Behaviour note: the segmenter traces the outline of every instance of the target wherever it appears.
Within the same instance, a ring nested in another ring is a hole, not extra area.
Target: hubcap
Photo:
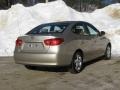
[[[81,68],[82,64],[82,57],[80,55],[76,55],[76,59],[74,60],[75,68],[78,72]]]
[[[111,49],[112,48],[108,47],[107,48],[106,54],[108,58],[111,56]]]

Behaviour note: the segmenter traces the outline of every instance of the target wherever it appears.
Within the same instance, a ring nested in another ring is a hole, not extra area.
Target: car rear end
[[[64,60],[66,58],[63,58],[63,54],[62,49],[64,49],[65,48],[64,43],[65,43],[64,34],[64,30],[66,30],[69,24],[63,24],[62,23],[61,29],[63,30],[60,31],[59,29],[61,28],[58,27],[55,30],[55,27],[54,27],[56,24],[51,24],[53,25],[50,24],[51,27],[52,25],[54,28],[54,31],[52,27],[51,30],[52,31],[45,29],[40,29],[45,27],[45,25],[39,27],[39,28],[37,27],[29,32],[24,36],[18,37],[18,39],[16,41],[16,45],[14,53],[15,62],[19,64],[28,65],[41,65],[54,66],[58,65],[59,66],[63,66],[68,64],[69,63]],[[60,26],[61,24],[57,24],[58,25],[57,26]],[[49,27],[49,23],[48,25]],[[38,31],[40,32],[37,32]]]

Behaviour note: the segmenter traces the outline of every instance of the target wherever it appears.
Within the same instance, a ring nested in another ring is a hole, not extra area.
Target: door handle
[[[96,43],[98,41],[95,40],[94,42]]]
[[[82,41],[82,45],[83,44],[86,42]]]
[[[101,40],[105,39],[107,38],[103,37],[101,38],[99,39]]]

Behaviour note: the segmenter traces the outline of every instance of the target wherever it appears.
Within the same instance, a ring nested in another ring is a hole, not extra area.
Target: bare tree
[[[45,0],[46,4],[48,1],[49,0]]]

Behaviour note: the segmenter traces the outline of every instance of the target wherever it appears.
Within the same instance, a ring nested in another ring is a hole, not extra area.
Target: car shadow
[[[104,57],[102,56],[97,58],[96,58],[85,63],[84,63],[82,71],[85,70],[86,67],[90,65],[94,64],[102,60],[104,60]]]
[[[104,59],[103,55],[102,57],[99,57],[89,61],[85,63],[84,64],[84,69],[85,67],[98,62]]]
[[[67,72],[68,70],[68,66],[59,67],[55,67],[43,66],[32,66],[34,67],[28,69],[33,70],[39,71],[52,72]]]
[[[31,66],[33,67],[28,69],[33,70],[39,71],[52,72],[59,72],[57,73],[62,72],[67,72],[71,70],[69,68],[71,67],[69,66],[56,67],[42,66]],[[89,61],[89,62],[84,63],[82,71],[88,66],[92,64],[96,63],[104,59],[102,58],[104,57],[100,57],[95,59]]]

